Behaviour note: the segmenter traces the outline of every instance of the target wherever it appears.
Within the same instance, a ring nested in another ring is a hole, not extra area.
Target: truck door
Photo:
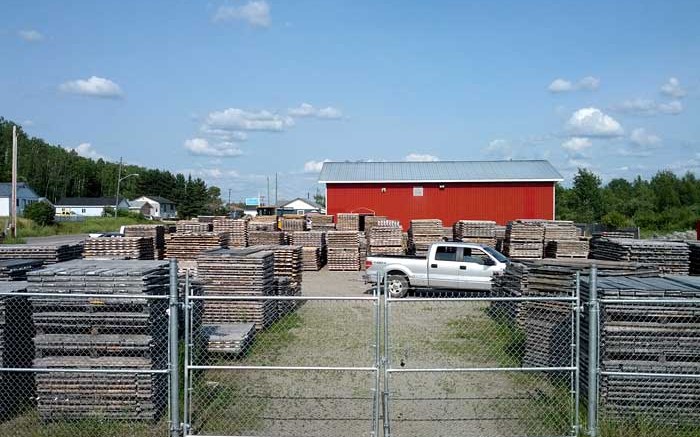
[[[441,288],[450,288],[455,289],[460,288],[459,283],[460,267],[461,248],[452,246],[437,246],[435,254],[435,258],[429,261],[429,286]]]
[[[489,290],[491,286],[491,280],[495,266],[491,265],[493,263],[491,258],[483,250],[476,248],[463,248],[462,256],[460,266],[460,288],[480,290]]]

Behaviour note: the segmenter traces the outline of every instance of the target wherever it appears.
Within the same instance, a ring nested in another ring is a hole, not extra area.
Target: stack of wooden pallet
[[[196,221],[202,223],[212,223],[217,220],[220,219],[226,218],[226,216],[218,216],[210,215],[212,216],[206,215],[199,215],[192,221]]]
[[[43,261],[45,265],[76,259],[82,257],[83,243],[78,244],[42,245],[19,244],[17,245],[0,245],[0,259],[39,259]]]
[[[291,286],[291,280],[287,277],[275,277],[275,296],[301,296],[301,289]],[[282,317],[294,311],[299,305],[301,301],[287,300],[277,301],[278,317]]]
[[[377,223],[384,220],[388,220],[388,218],[383,216],[365,216],[364,219],[364,231],[367,235],[371,235],[371,231],[373,227],[377,225]]]
[[[213,228],[212,223],[201,222],[197,221],[189,221],[181,220],[176,223],[176,232],[180,233],[185,232],[211,232]]]
[[[516,220],[508,223],[506,227],[506,232],[504,244],[504,250],[506,255],[512,258],[529,259],[541,259],[543,256],[544,222],[541,220]]]
[[[274,231],[259,231],[248,231],[248,240],[249,246],[270,245],[280,245],[285,244],[285,235],[283,232],[272,230]]]
[[[168,368],[168,333],[167,300],[146,299],[146,296],[164,295],[168,294],[168,263],[161,261],[103,261],[75,260],[28,273],[27,291],[52,295],[30,297],[36,334],[34,340],[36,357],[33,364],[37,368],[65,368],[98,369],[102,372],[111,369],[159,370]],[[165,374],[153,374],[93,373],[89,371],[78,373],[36,373],[36,381],[38,414],[44,421],[96,419],[157,421],[166,408],[167,380]],[[102,294],[102,298],[70,298],[75,293]],[[126,293],[129,298],[119,298]]]
[[[402,244],[402,230],[400,222],[392,220],[381,220],[372,226],[368,234],[368,254],[373,255],[404,255]]]
[[[180,271],[190,270],[196,277],[197,273],[197,264],[196,259],[199,254],[207,250],[228,247],[228,233],[203,232],[179,232],[166,235],[166,251],[165,253],[167,258],[177,258]]]
[[[244,219],[217,218],[213,222],[213,232],[227,232],[229,236],[229,247],[246,247],[248,244],[248,221]]]
[[[669,241],[601,238],[591,240],[591,257],[600,260],[632,261],[657,265],[663,273],[673,274],[688,275],[690,268],[690,250],[686,243]]]
[[[153,260],[154,256],[153,239],[148,237],[99,237],[86,239],[83,254],[83,258],[88,259],[139,260]]]
[[[39,260],[25,259],[20,259],[16,260],[12,259],[0,260],[0,281],[25,281],[28,272],[41,268],[43,265],[43,261]]]
[[[32,367],[33,352],[32,338],[34,330],[31,318],[31,307],[26,297],[20,296],[26,289],[26,282],[18,281],[0,283],[0,290],[4,293],[17,293],[17,296],[5,295],[0,296],[0,368],[23,368],[27,369]],[[0,372],[0,418],[8,418],[16,415],[35,397],[33,379],[33,374],[28,372]]]
[[[292,233],[291,240],[292,245],[302,246],[302,260],[303,270],[315,271],[319,270],[325,265],[326,253],[326,233],[319,231],[312,231],[304,232],[298,231]]]
[[[443,230],[442,221],[438,219],[418,219],[410,221],[410,226],[408,232],[408,240],[409,252],[422,256],[426,255],[429,248],[433,243],[442,241],[443,237]]]
[[[301,294],[302,276],[302,246],[278,245],[266,245],[253,248],[262,251],[269,251],[273,253],[274,257],[274,276],[277,278],[289,278],[289,295],[297,295]]]
[[[327,233],[327,255],[328,269],[332,271],[356,271],[360,269],[360,234],[356,231],[332,231]]]
[[[255,324],[251,323],[226,323],[228,324],[206,325],[202,326],[202,334],[206,340],[207,344],[207,352],[211,354],[222,354],[231,355],[238,357],[245,355],[252,345],[255,337]]]
[[[684,276],[670,276],[666,278],[600,278],[597,283],[598,296],[602,299],[608,298],[629,300],[630,303],[601,303],[599,314],[599,361],[596,365],[604,372],[616,372],[674,374],[700,374],[700,328],[698,322],[700,311],[700,282],[696,278]],[[601,407],[607,420],[652,423],[661,429],[664,425],[672,429],[676,425],[700,424],[700,380],[695,378],[651,377],[644,375],[603,375],[599,388]],[[588,349],[589,337],[587,312],[583,312],[584,318],[581,325],[582,329],[581,383],[584,391],[587,387],[586,376],[589,364]],[[697,303],[685,304],[653,303],[657,300],[697,299]],[[582,302],[588,301],[590,290],[585,280],[582,284]],[[633,303],[641,299],[652,302]]]
[[[339,231],[360,231],[360,223],[359,214],[353,213],[338,213],[336,217],[336,229]]]
[[[203,283],[205,296],[273,296],[276,292],[275,287],[274,264],[274,254],[269,251],[262,251],[255,248],[244,249],[221,249],[204,252],[198,258],[198,274]],[[276,300],[256,300],[226,301],[206,300],[204,307],[203,324],[212,325],[245,322],[254,323],[257,330],[262,330],[274,322],[278,314]]]
[[[128,225],[124,227],[124,237],[148,237],[153,239],[154,255],[156,259],[160,260],[164,259],[165,253],[165,227],[162,225]]]
[[[549,258],[587,258],[589,251],[589,243],[587,239],[580,238],[578,235],[578,230],[572,221],[544,221],[544,246],[545,256]]]
[[[311,229],[318,231],[324,231],[335,230],[335,224],[333,221],[333,215],[311,214],[307,215],[311,221]]]
[[[287,215],[282,218],[282,230],[287,232],[302,231],[306,229],[306,220],[304,216],[293,216]]]
[[[504,297],[517,298],[527,294],[528,284],[528,268],[531,262],[513,262],[507,265],[506,269],[500,274],[494,275],[492,285],[492,295],[496,297]],[[491,314],[497,319],[502,319],[522,327],[521,308],[521,303],[514,301],[496,301],[491,303]]]
[[[278,231],[277,220],[277,216],[258,216],[248,222],[248,231]]]
[[[688,244],[690,252],[690,275],[700,275],[700,241],[689,241]]]
[[[495,247],[499,252],[503,253],[505,249],[504,248],[505,237],[506,231],[506,226],[496,225],[495,230],[496,245]]]
[[[496,221],[470,220],[458,220],[453,227],[453,237],[455,241],[460,241],[486,245],[495,248],[496,246],[496,236],[495,232],[496,228]]]

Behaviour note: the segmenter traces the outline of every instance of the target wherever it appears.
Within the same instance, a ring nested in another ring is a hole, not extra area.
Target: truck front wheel
[[[398,275],[389,275],[387,279],[387,289],[391,298],[400,298],[405,297],[407,293],[409,288],[409,284],[407,280],[404,276]]]

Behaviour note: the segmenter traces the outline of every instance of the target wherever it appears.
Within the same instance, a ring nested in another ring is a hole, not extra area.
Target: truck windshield
[[[485,251],[491,255],[498,261],[504,263],[508,260],[507,257],[502,254],[496,250],[488,246],[484,246],[483,249]]]

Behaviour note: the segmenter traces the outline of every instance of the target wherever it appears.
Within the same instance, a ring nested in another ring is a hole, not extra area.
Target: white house
[[[277,204],[277,210],[282,212],[282,214],[294,214],[303,215],[309,213],[319,213],[322,211],[323,207],[310,200],[301,198],[297,198],[290,201],[282,201]]]
[[[116,197],[82,197],[78,198],[64,198],[55,203],[56,213],[57,216],[78,216],[99,217],[103,215],[106,208],[114,209],[116,201]],[[120,199],[118,207],[120,209],[128,210],[129,204],[126,199]]]
[[[154,209],[150,203],[145,201],[129,201],[129,212],[139,213],[146,217],[152,217]]]
[[[166,219],[176,218],[177,214],[175,202],[159,196],[148,196],[142,196],[130,202],[147,202],[152,206],[150,217]]]
[[[25,183],[17,183],[17,211],[18,215],[22,215],[25,207],[32,203],[39,201],[40,197]],[[0,216],[10,216],[12,187],[11,183],[0,183]]]

